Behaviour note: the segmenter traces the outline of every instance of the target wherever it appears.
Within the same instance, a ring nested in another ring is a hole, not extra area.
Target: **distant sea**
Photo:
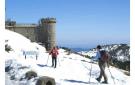
[[[71,48],[73,52],[74,51],[76,52],[85,51],[89,51],[91,49],[87,48]]]

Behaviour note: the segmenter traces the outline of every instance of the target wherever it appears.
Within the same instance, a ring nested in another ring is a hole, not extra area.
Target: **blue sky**
[[[17,21],[17,23],[38,23],[39,20],[43,17],[55,17],[57,20],[56,27],[56,31],[57,41],[58,45],[72,47],[80,47],[89,48],[94,47],[98,44],[106,44],[125,43],[129,43],[130,41],[130,1],[128,0],[7,0],[5,1],[6,11],[6,18],[10,18]]]

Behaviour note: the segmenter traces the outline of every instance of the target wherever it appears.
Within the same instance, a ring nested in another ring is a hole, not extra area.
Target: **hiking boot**
[[[108,82],[106,81],[101,82],[104,84],[108,84]]]
[[[100,82],[100,78],[96,78],[97,81]]]

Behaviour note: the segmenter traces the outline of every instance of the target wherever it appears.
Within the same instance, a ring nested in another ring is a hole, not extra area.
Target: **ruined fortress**
[[[41,44],[44,45],[47,50],[49,50],[54,46],[56,46],[56,36],[55,29],[56,25],[55,27],[56,23],[56,18],[42,18],[40,19],[38,24],[29,24],[25,23],[27,24],[22,24],[16,23],[16,21],[7,20],[5,23],[6,30],[7,29],[21,34],[32,41],[33,42],[43,43]]]

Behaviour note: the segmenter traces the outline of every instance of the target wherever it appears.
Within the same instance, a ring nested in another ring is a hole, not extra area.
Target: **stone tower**
[[[52,46],[56,46],[56,36],[55,29],[56,19],[54,18],[42,18],[41,21],[41,31],[42,41],[45,45],[45,47],[48,51],[49,50],[52,48],[54,47]]]

